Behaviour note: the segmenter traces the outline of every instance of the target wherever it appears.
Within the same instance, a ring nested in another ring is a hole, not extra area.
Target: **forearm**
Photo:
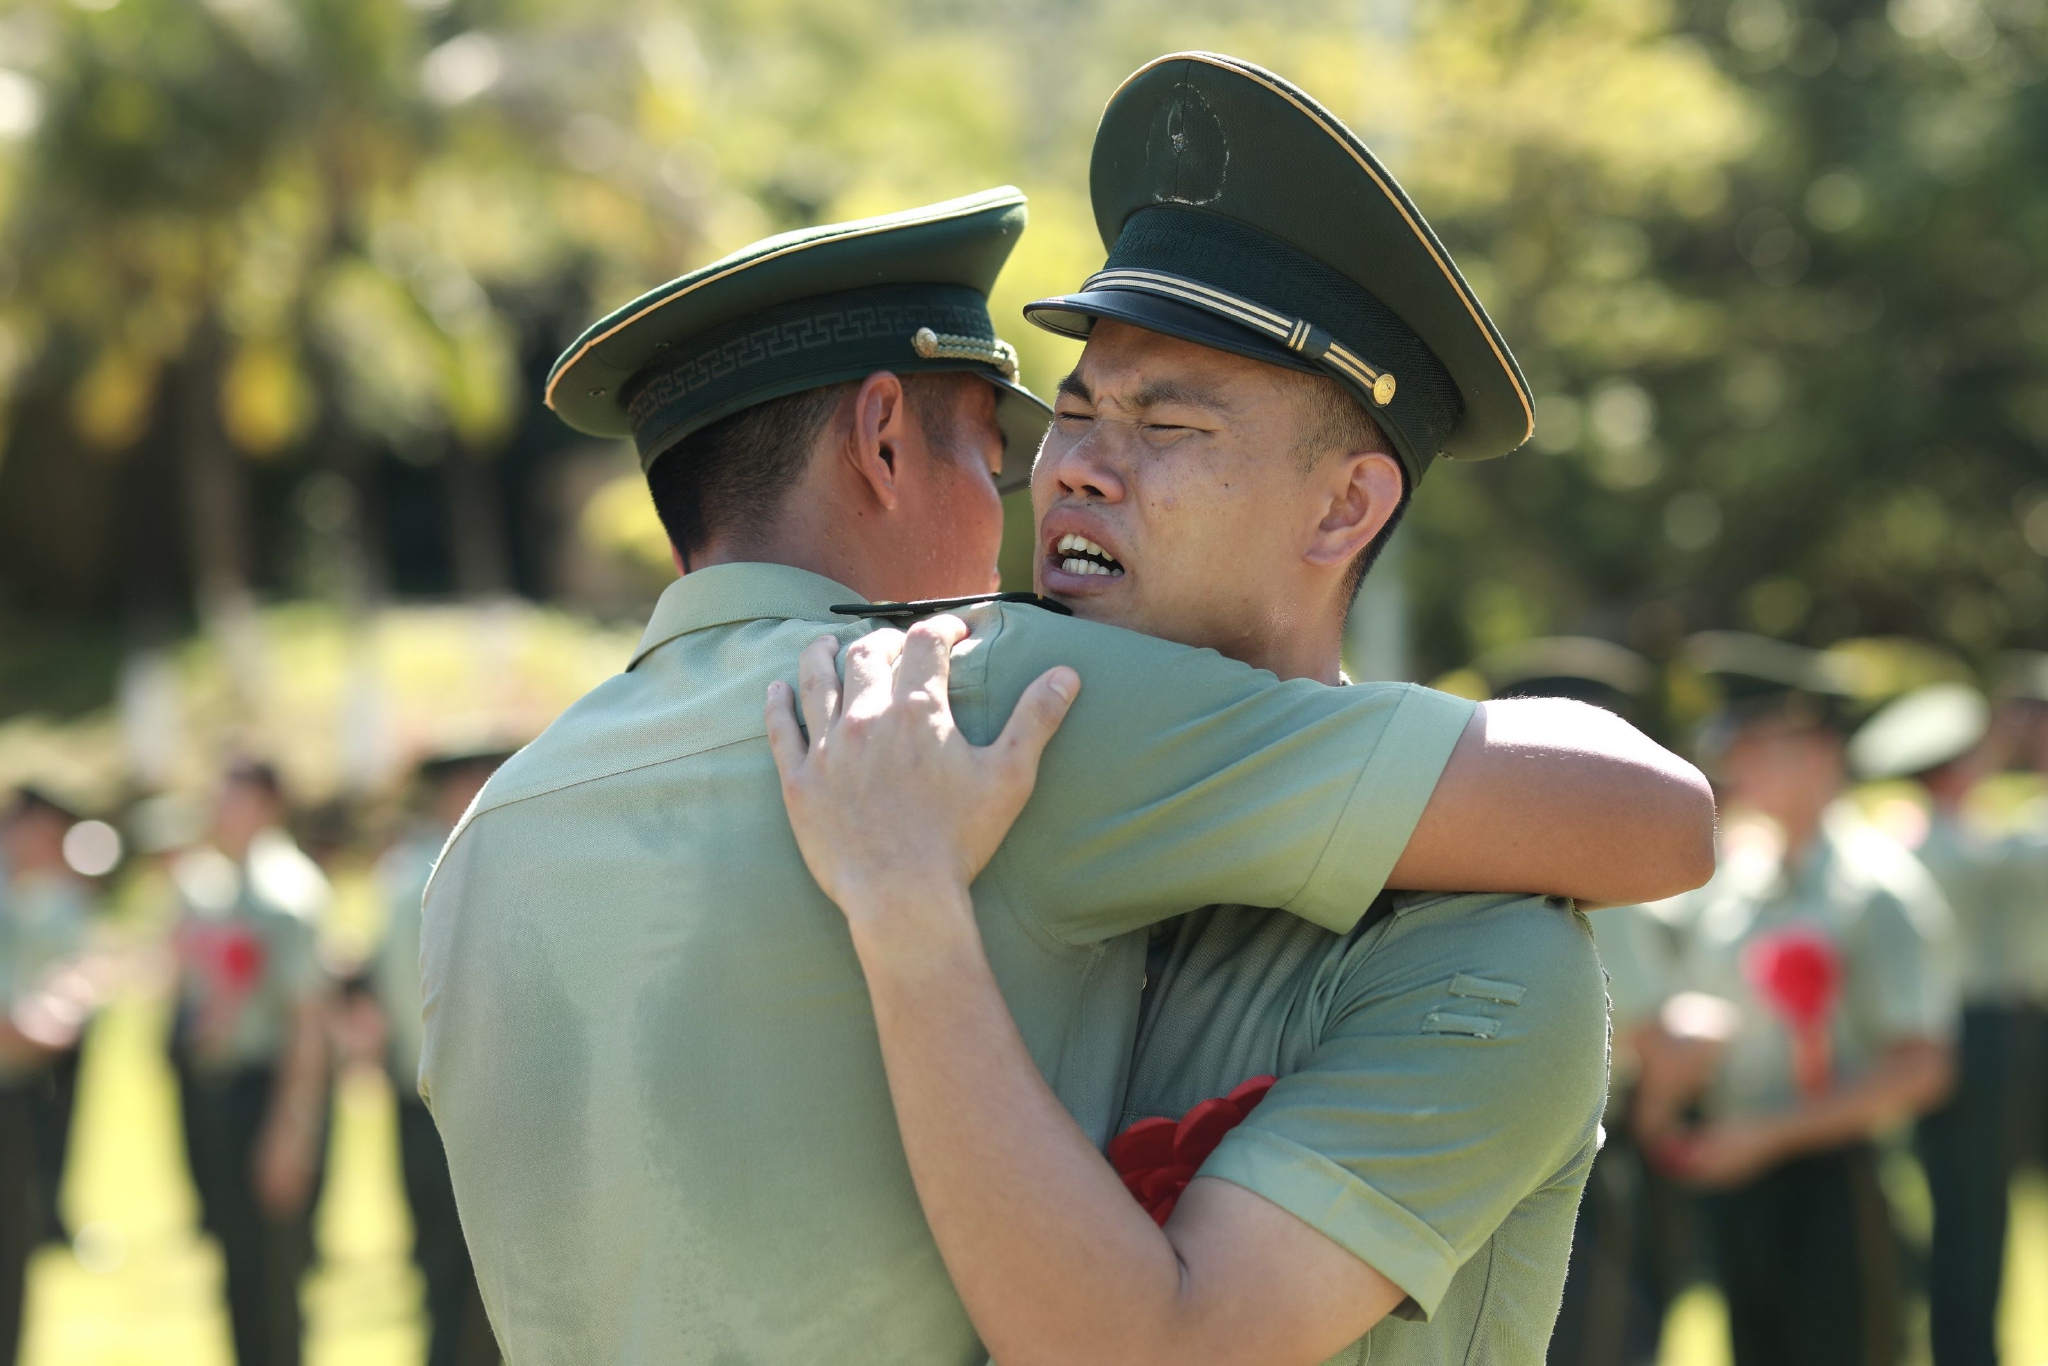
[[[0,1012],[0,1064],[24,1069],[38,1066],[54,1057],[56,1052],[49,1047],[32,1039],[17,1027],[10,1015]]]
[[[294,1012],[291,1034],[283,1054],[278,1083],[274,1090],[267,1123],[310,1143],[317,1130],[324,1105],[329,1056],[325,996],[300,1005]]]
[[[1893,1124],[1913,1117],[1937,1105],[1946,1094],[1952,1078],[1952,1062],[1948,1046],[1930,1041],[1917,1041],[1897,1046],[1865,1076],[1781,1114],[1773,1121],[1774,1139],[1779,1151],[1788,1158],[1832,1149],[1870,1137]]]
[[[1182,1267],[1170,1241],[1135,1201],[1046,1085],[1022,1042],[986,961],[963,890],[932,893],[960,899],[945,934],[911,930],[895,942],[887,916],[865,924],[855,937],[871,992],[891,1091],[913,1177],[942,1254],[985,1345],[1006,1366],[1031,1363],[1143,1362],[1161,1355],[1182,1313]]]
[[[1574,898],[1590,904],[1622,904],[1658,900],[1702,884],[1713,872],[1714,803],[1710,787],[1697,769],[1610,714],[1581,704],[1541,699],[1487,704],[1474,713],[1388,885],[1421,890],[1523,891]]]

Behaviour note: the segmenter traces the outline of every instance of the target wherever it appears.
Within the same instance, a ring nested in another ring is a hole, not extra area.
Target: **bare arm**
[[[987,963],[966,889],[1029,796],[1040,752],[1079,685],[1056,669],[1028,688],[1001,738],[978,751],[953,729],[945,695],[946,649],[963,629],[941,617],[903,636],[879,631],[849,649],[843,705],[828,642],[806,652],[800,676],[810,743],[797,730],[786,689],[770,687],[767,723],[793,824],[809,867],[846,913],[872,995],[889,1080],[911,1170],[942,1254],[984,1343],[1007,1366],[1035,1363],[1316,1363],[1357,1338],[1403,1299],[1403,1292],[1351,1253],[1268,1201],[1221,1180],[1194,1181],[1164,1230],[1152,1222],[1046,1086],[1019,1036]]]
[[[324,989],[302,999],[295,1008],[270,1106],[254,1157],[256,1189],[263,1207],[273,1218],[285,1218],[300,1212],[309,1196],[323,1129],[329,1054],[328,1017],[331,1003]]]
[[[1659,900],[1704,884],[1714,871],[1714,799],[1700,771],[1606,710],[1563,699],[1513,699],[1482,704],[1460,739],[1388,883],[1392,887],[1421,890],[1524,891],[1607,905]]]
[[[891,1091],[913,1177],[947,1267],[990,1354],[1006,1366],[1140,1366],[1144,1363],[1316,1364],[1361,1336],[1405,1297],[1402,1291],[1356,1256],[1274,1204],[1228,1181],[1194,1180],[1163,1230],[1152,1221],[1059,1103],[1032,1062],[990,972],[963,888],[900,884],[893,895],[854,899],[846,907],[873,1000]]]

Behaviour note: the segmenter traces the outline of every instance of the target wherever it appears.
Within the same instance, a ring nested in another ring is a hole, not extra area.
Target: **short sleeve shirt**
[[[389,1065],[394,1085],[401,1099],[416,1097],[422,1041],[420,973],[421,907],[426,887],[448,832],[441,827],[413,830],[389,849],[377,865],[377,881],[387,909],[384,930],[372,968],[372,981],[389,1031]]]
[[[317,866],[280,830],[260,832],[240,865],[210,847],[187,852],[173,865],[172,879],[182,905],[175,940],[179,963],[178,1046],[191,1065],[207,1073],[274,1065],[289,1038],[294,1010],[325,978],[316,949],[319,922],[331,901],[330,885]]]
[[[2012,927],[2012,956],[2016,960],[2019,995],[2036,1006],[2048,1005],[2048,831],[2030,830],[2007,837],[2001,844],[2001,862],[2007,877],[2009,923]]]
[[[1577,1206],[1595,1152],[1606,1083],[1607,1025],[1600,966],[1585,920],[1562,901],[1499,895],[1394,894],[1384,914],[1342,935],[1242,906],[1211,908],[1179,922],[1155,949],[1125,1120],[1176,1115],[1256,1074],[1281,1078],[1243,1124],[1228,1135],[1198,1174],[1245,1186],[1317,1228],[1406,1291],[1410,1301],[1332,1363],[1539,1362],[1559,1306]]]
[[[525,1362],[787,1361],[976,1363],[979,1348],[924,1222],[901,1150],[862,976],[841,916],[811,880],[792,838],[763,728],[763,692],[821,632],[849,640],[869,629],[828,610],[859,598],[833,582],[784,566],[736,563],[693,572],[666,591],[630,669],[588,695],[494,776],[445,851],[426,896],[422,953],[425,1037],[421,1084],[441,1131],[483,1296],[509,1359]],[[1284,681],[1219,656],[1022,605],[975,608],[951,675],[955,717],[977,744],[994,738],[1027,683],[1056,663],[1079,670],[1083,693],[1045,755],[1034,795],[973,891],[988,956],[1034,1060],[1088,1133],[1105,1142],[1117,1117],[1131,1054],[1144,962],[1143,927],[1220,899],[1276,906],[1333,929],[1347,929],[1381,889],[1470,714],[1471,704],[1405,684],[1347,689]]]
[[[1964,1002],[1974,1005],[2019,1004],[2038,995],[2040,922],[2048,894],[2038,871],[2042,863],[2025,838],[1998,838],[1959,818],[1937,814],[1915,852],[1939,887],[1952,913],[1960,988]]]
[[[1794,1018],[1760,973],[1760,948],[1788,931],[1821,937],[1838,961],[1840,986],[1823,1022],[1830,1076],[1850,1081],[1874,1063],[1891,1044],[1908,1039],[1947,1039],[1954,1031],[1959,1005],[1948,909],[1931,877],[1906,849],[1842,811],[1831,813],[1802,861],[1788,864],[1764,843],[1730,842],[1715,880],[1690,898],[1682,976],[1686,987],[1724,998],[1738,1006],[1738,1026],[1706,1105],[1717,1118],[1777,1113],[1798,1103]]]

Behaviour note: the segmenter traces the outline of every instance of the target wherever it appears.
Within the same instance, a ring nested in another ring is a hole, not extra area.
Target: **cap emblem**
[[[960,334],[940,333],[928,326],[918,328],[911,337],[911,345],[914,352],[922,359],[962,359],[979,361],[995,368],[1005,379],[1014,381],[1018,372],[1018,357],[1015,348],[1009,343],[1000,339],[989,339]]]

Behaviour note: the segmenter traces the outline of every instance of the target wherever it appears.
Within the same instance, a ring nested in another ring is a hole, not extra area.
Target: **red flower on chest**
[[[1111,1141],[1106,1155],[1133,1196],[1163,1227],[1195,1173],[1228,1132],[1238,1126],[1264,1098],[1277,1079],[1267,1074],[1246,1080],[1225,1096],[1201,1101],[1177,1121],[1163,1116],[1137,1121]]]

